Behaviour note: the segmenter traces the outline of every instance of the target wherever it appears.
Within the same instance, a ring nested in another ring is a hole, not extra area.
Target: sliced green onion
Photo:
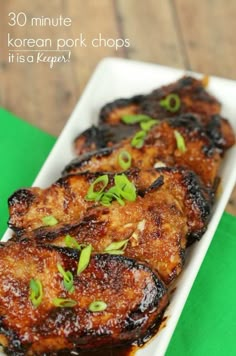
[[[106,207],[110,206],[113,198],[112,196],[108,196],[107,193],[104,193],[100,201],[100,203],[104,206],[108,206]]]
[[[122,150],[124,151],[121,151],[118,157],[118,162],[121,168],[125,170],[129,169],[130,168],[132,159],[130,153],[128,151]]]
[[[42,221],[45,226],[53,226],[57,224],[58,224],[58,220],[52,215],[48,215],[50,216],[46,216],[42,218]]]
[[[73,280],[73,274],[69,271],[65,271],[62,266],[58,263],[57,266],[58,270],[62,276],[63,278],[63,283],[66,290],[70,293],[72,293],[74,291]]]
[[[37,307],[39,306],[42,301],[43,296],[43,292],[42,285],[40,281],[40,280],[31,279],[30,282],[30,294],[29,298],[34,306]]]
[[[89,188],[86,196],[85,199],[91,201],[99,201],[101,198],[102,194],[108,183],[108,176],[107,174],[99,177],[93,182]]]
[[[91,303],[88,308],[90,310],[88,311],[95,312],[99,312],[103,311],[107,308],[107,304],[105,302],[101,301],[95,301]]]
[[[122,121],[127,124],[134,124],[142,122],[151,120],[152,118],[150,116],[142,114],[134,114],[132,115],[123,115],[121,118]]]
[[[59,298],[54,298],[52,301],[53,304],[57,307],[74,307],[77,303],[77,302],[71,299]]]
[[[115,242],[113,242],[108,246],[107,246],[105,250],[106,252],[110,251],[123,250],[125,249],[129,240],[130,239],[128,239],[124,240]]]
[[[113,199],[118,201],[119,204],[123,206],[125,204],[123,200],[119,195],[119,193],[117,187],[114,186],[109,189],[108,192],[104,193],[104,194],[101,199],[101,204],[105,206],[110,206]]]
[[[90,244],[88,245],[82,249],[79,260],[78,265],[77,271],[77,275],[78,275],[84,271],[87,267],[89,265],[91,253],[92,251],[92,245]]]
[[[131,141],[131,146],[139,149],[140,148],[143,146],[145,137],[146,137],[146,132],[143,130],[139,131],[134,135],[134,136]]]
[[[141,122],[140,125],[141,129],[147,132],[154,126],[158,124],[159,122],[159,120],[156,120],[152,119],[146,122]]]
[[[110,206],[112,201],[113,200],[117,200],[120,205],[125,205],[124,199],[130,201],[135,201],[136,197],[136,189],[133,183],[129,181],[125,174],[120,174],[122,175],[115,175],[114,180],[115,185],[111,187],[108,191],[104,192],[102,190],[99,194],[99,199],[97,196],[96,198],[97,202],[99,200],[102,205],[106,206]],[[67,236],[67,245],[71,246],[71,239],[74,239],[69,236],[68,238]],[[80,248],[83,246],[79,244]],[[106,181],[106,184],[108,184],[108,181]],[[106,174],[107,178],[108,180],[108,176]],[[78,244],[77,247],[78,249]]]
[[[168,94],[166,98],[160,101],[160,106],[164,107],[167,111],[173,112],[177,112],[180,108],[181,104],[180,97],[176,94],[172,93],[174,94]]]
[[[129,201],[135,201],[136,199],[136,189],[133,183],[129,181],[126,175],[124,174],[120,175],[115,175],[114,179],[115,183],[115,186],[117,190],[117,195],[118,195],[125,199]]]
[[[174,130],[174,133],[176,140],[178,150],[182,152],[182,153],[186,152],[187,149],[186,148],[184,137],[176,130]]]
[[[66,247],[72,248],[80,250],[84,247],[87,245],[81,244],[79,244],[76,240],[76,239],[69,235],[66,235],[65,238],[65,243]]]

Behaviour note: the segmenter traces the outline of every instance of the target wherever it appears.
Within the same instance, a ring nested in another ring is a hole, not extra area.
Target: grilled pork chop
[[[119,99],[105,105],[101,110],[98,125],[97,127],[93,126],[85,131],[76,138],[74,142],[75,150],[78,155],[102,148],[111,146],[132,135],[139,130],[139,124],[127,125],[122,122],[121,118],[125,115],[134,114],[143,114],[155,119],[161,120],[185,113],[192,113],[199,114],[198,119],[206,129],[207,133],[211,134],[213,128],[214,130],[215,145],[223,151],[231,146],[234,142],[234,137],[231,126],[228,121],[219,116],[221,107],[220,103],[211,95],[206,91],[204,81],[189,77],[183,77],[174,83],[160,88],[147,95],[141,95],[126,99]],[[177,94],[180,99],[180,109],[174,112],[169,111],[161,105],[161,101],[170,94]]]
[[[76,250],[49,246],[35,245],[30,240],[23,240],[19,242],[0,244],[0,341],[8,355],[40,355],[48,353],[85,349],[94,349],[105,346],[116,346],[142,338],[160,317],[168,302],[166,291],[165,287],[156,274],[151,271],[148,266],[122,256],[102,255],[93,255],[87,268],[78,275],[77,270],[80,253]],[[73,289],[68,291],[65,286],[63,276],[59,270],[58,263],[66,272],[71,271],[73,278]],[[42,293],[32,295],[32,279],[36,283],[41,283]],[[101,302],[103,307],[101,311],[96,311],[96,304],[97,300]]]
[[[201,184],[195,174],[181,169],[167,168],[161,168],[156,170],[144,171],[133,170],[126,175],[135,182],[138,190],[138,195],[135,201],[126,201],[124,207],[115,201],[108,207],[103,206],[98,202],[95,207],[89,207],[83,217],[79,220],[78,215],[72,215],[75,211],[70,214],[70,221],[63,221],[64,217],[63,211],[58,215],[57,203],[63,206],[63,201],[54,201],[54,205],[50,208],[51,214],[57,218],[60,223],[51,227],[42,227],[42,223],[38,220],[38,228],[29,233],[29,226],[32,226],[32,222],[31,206],[24,216],[24,224],[19,226],[24,231],[28,231],[28,236],[41,242],[65,246],[66,236],[72,236],[80,244],[91,243],[96,252],[103,253],[110,244],[114,242],[127,240],[127,246],[124,252],[127,257],[132,257],[139,261],[145,261],[153,268],[157,270],[163,281],[168,284],[182,271],[185,250],[188,238],[193,239],[200,238],[205,229],[210,213],[211,199],[207,191]],[[70,184],[71,195],[76,191],[75,187],[89,175],[91,180],[91,172],[63,178]],[[41,191],[35,200],[39,206],[39,198],[45,195],[51,200],[48,191]],[[32,207],[32,213],[36,213],[33,205]],[[110,174],[110,181],[115,177]],[[77,194],[73,198],[77,201]],[[16,215],[11,217],[11,222]],[[15,225],[18,230],[19,225]],[[52,186],[52,190],[56,188]]]
[[[127,151],[132,156],[131,167],[137,167],[141,169],[148,169],[154,167],[160,163],[169,166],[181,166],[194,171],[197,175],[201,177],[204,183],[208,186],[213,186],[217,173],[221,159],[218,151],[214,146],[213,142],[205,133],[201,125],[194,115],[188,114],[164,121],[152,128],[147,135],[141,148],[132,147],[132,139],[128,139],[112,147],[103,149],[83,155],[72,161],[65,169],[63,174],[69,174],[87,170],[95,172],[98,171],[122,171],[118,158],[122,151]],[[186,148],[185,152],[180,151],[177,146],[177,141],[175,135],[177,130],[184,138]]]

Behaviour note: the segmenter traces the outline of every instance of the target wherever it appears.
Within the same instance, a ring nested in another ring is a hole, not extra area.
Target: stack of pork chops
[[[205,90],[206,81],[184,76],[176,82],[158,89],[147,95],[141,95],[126,99],[119,99],[106,105],[101,109],[98,126],[93,126],[78,136],[73,143],[77,158],[66,166],[59,180],[46,189],[33,187],[16,191],[9,199],[9,226],[15,233],[10,240],[0,245],[0,341],[7,355],[29,355],[56,354],[63,351],[68,353],[123,345],[138,342],[156,330],[167,305],[170,287],[182,271],[187,247],[196,240],[200,239],[206,229],[220,181],[218,173],[224,154],[235,142],[234,133],[228,121],[220,115],[221,104]]]

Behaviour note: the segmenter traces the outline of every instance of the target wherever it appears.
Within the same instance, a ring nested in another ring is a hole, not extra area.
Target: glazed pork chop
[[[124,139],[135,134],[139,129],[139,124],[127,125],[121,119],[126,115],[146,115],[153,119],[161,120],[183,114],[188,113],[198,114],[198,119],[205,128],[207,133],[211,136],[212,130],[214,128],[214,143],[223,151],[231,146],[234,142],[234,137],[231,126],[228,121],[220,116],[221,105],[216,99],[205,90],[205,80],[198,80],[192,77],[185,76],[171,84],[157,89],[147,95],[139,95],[129,98],[118,99],[105,105],[101,110],[99,117],[98,126],[92,126],[77,137],[74,142],[75,151],[78,155],[106,147],[112,146]],[[160,103],[171,95],[178,96],[179,100],[179,108],[176,110],[169,110]]]
[[[188,114],[176,118],[163,121],[155,126],[149,131],[144,139],[142,147],[134,147],[132,138],[125,140],[121,143],[109,148],[106,148],[83,155],[77,158],[67,165],[63,173],[68,174],[84,171],[122,171],[119,161],[119,155],[126,151],[131,157],[131,167],[136,167],[140,169],[148,169],[159,165],[174,166],[180,166],[192,170],[200,177],[206,185],[212,187],[214,185],[221,159],[218,149],[214,145],[212,140],[208,137],[195,116]],[[182,136],[184,140],[184,150],[178,149],[178,142],[176,138],[176,132]]]
[[[62,351],[68,355],[72,350],[89,349],[96,349],[106,346],[114,346],[130,343],[145,336],[149,329],[153,327],[158,322],[168,302],[166,290],[158,276],[145,265],[124,257],[106,254],[100,255],[92,255],[87,268],[78,274],[78,262],[80,258],[80,252],[74,249],[37,245],[27,239],[20,242],[10,242],[0,245],[0,341],[7,355],[37,355],[50,354]],[[65,273],[68,278],[68,272],[72,281],[70,290],[65,282]]]
[[[39,242],[48,243],[66,246],[66,239],[69,235],[76,240],[78,244],[91,244],[96,252],[103,254],[112,243],[125,242],[126,247],[123,253],[128,257],[134,258],[139,261],[145,261],[158,272],[164,282],[168,285],[181,271],[183,266],[185,251],[188,240],[199,239],[205,230],[210,215],[211,205],[211,197],[206,189],[202,185],[194,173],[180,169],[168,168],[161,168],[156,170],[142,171],[134,170],[127,175],[136,183],[137,195],[135,201],[125,201],[125,205],[120,205],[118,201],[113,201],[109,206],[105,206],[98,202],[86,210],[84,217],[80,219],[78,215],[70,216],[70,221],[63,221],[64,217],[63,211],[58,215],[57,203],[63,206],[63,201],[55,202],[50,211],[57,219],[59,223],[53,226],[43,226],[40,221],[37,229],[31,231],[32,221],[31,206],[25,214],[24,219],[24,224],[20,226],[23,232],[27,232],[27,236]],[[73,176],[63,178],[70,179],[73,185],[80,184],[81,179],[86,178],[85,174]],[[118,175],[110,175],[110,186]],[[38,206],[38,199],[46,193],[41,191],[39,196],[35,198]],[[16,215],[11,217],[12,223]],[[76,189],[71,186],[71,192]],[[33,214],[35,208],[32,206]],[[19,230],[19,225],[15,226]]]

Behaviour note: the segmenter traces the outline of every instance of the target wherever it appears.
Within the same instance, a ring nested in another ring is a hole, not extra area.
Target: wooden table
[[[106,56],[114,56],[134,59],[157,63],[178,68],[183,68],[228,78],[236,79],[236,68],[235,63],[236,51],[235,30],[236,4],[235,0],[165,0],[67,0],[53,0],[47,1],[35,0],[31,2],[25,0],[1,1],[0,12],[2,19],[0,23],[1,49],[3,50],[0,62],[0,105],[8,109],[19,116],[50,133],[58,135],[62,129],[92,72],[99,61]],[[105,38],[126,38],[130,40],[131,46],[127,48],[116,49],[107,47],[95,48],[91,46],[73,48],[71,62],[63,64],[56,64],[52,70],[47,64],[8,63],[8,49],[6,40],[8,31],[12,37],[29,38],[50,38],[54,41],[58,38],[75,38],[82,32],[88,41],[100,34]],[[72,18],[72,26],[68,27],[39,26],[35,27],[27,25],[33,17],[56,17],[60,15]],[[8,12],[25,12],[28,21],[25,26],[8,26]],[[236,189],[235,189],[226,210],[236,215]]]

